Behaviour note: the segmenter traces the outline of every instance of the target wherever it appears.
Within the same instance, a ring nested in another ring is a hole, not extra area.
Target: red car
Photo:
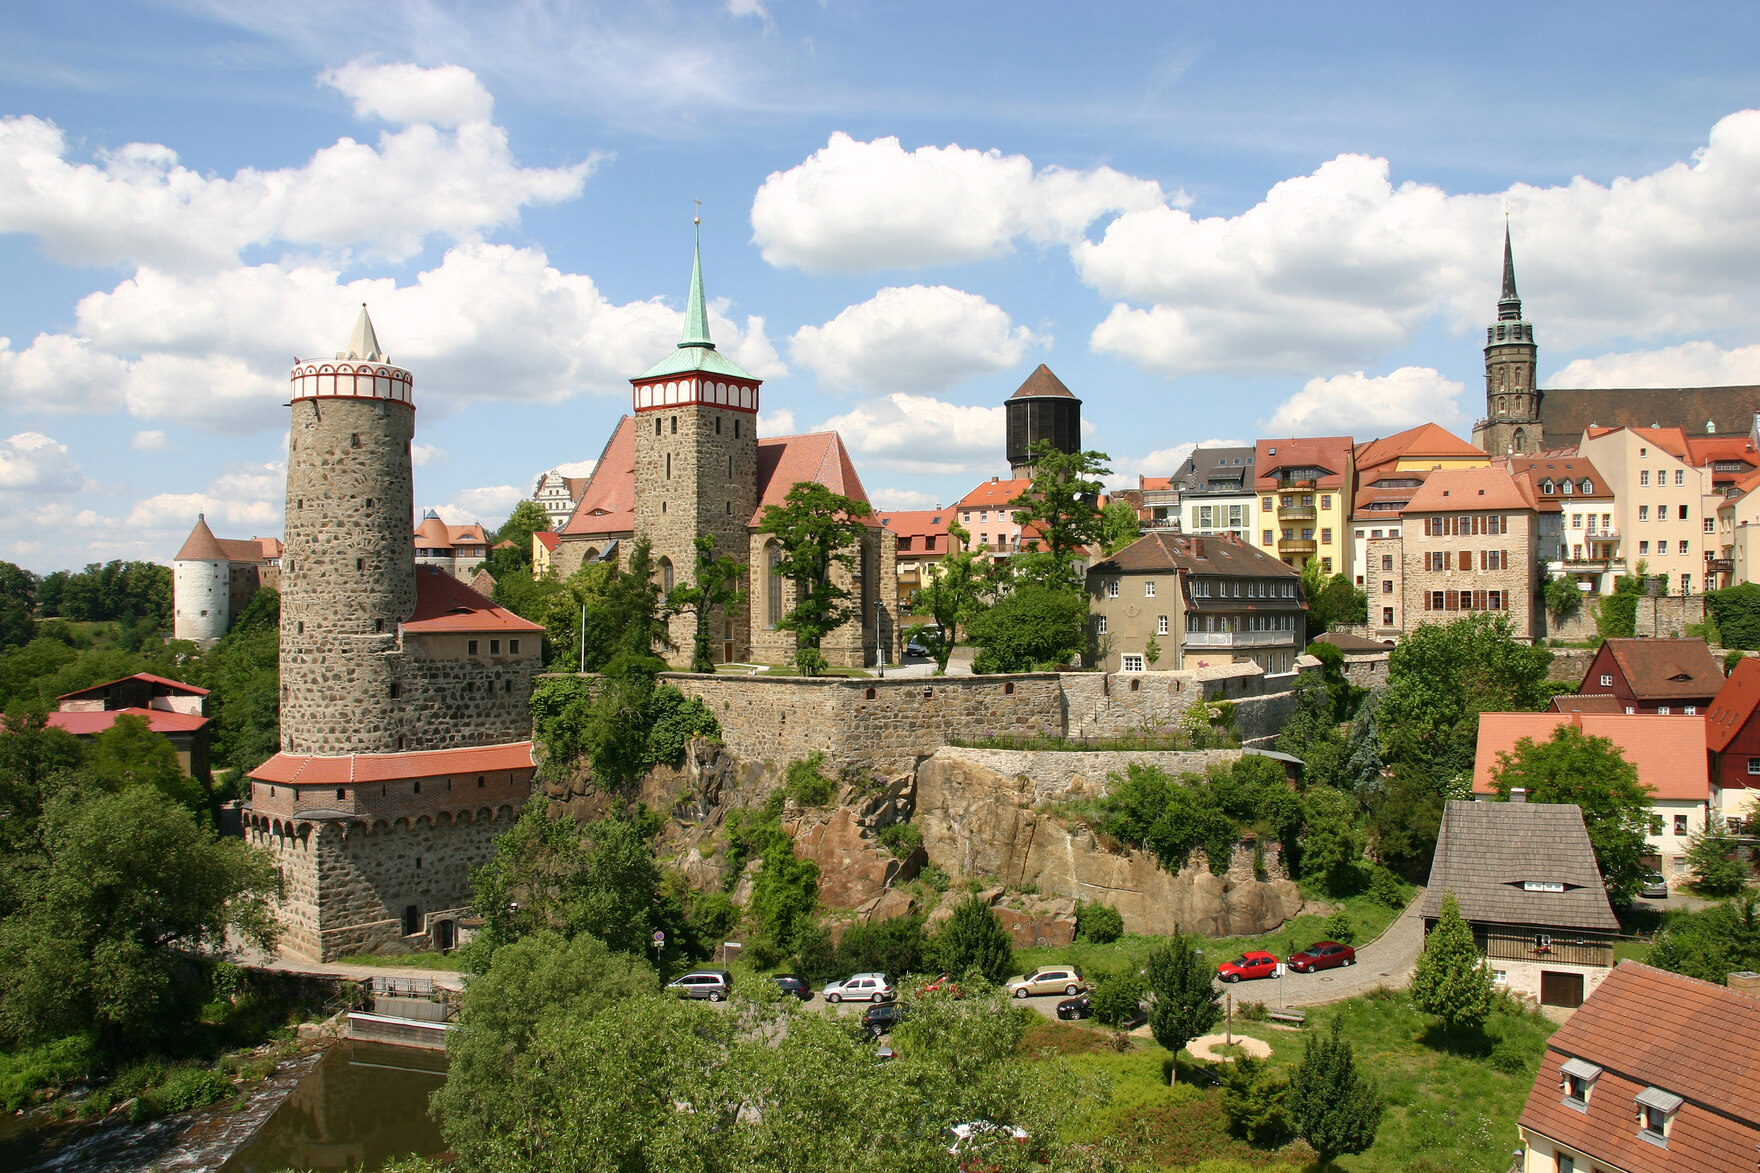
[[[1275,976],[1278,963],[1276,956],[1268,952],[1253,951],[1217,966],[1217,972],[1220,980],[1231,983]]]
[[[1332,941],[1323,941],[1312,944],[1305,949],[1290,956],[1287,963],[1291,971],[1302,973],[1311,973],[1321,969],[1349,966],[1355,964],[1355,951],[1351,946]]]

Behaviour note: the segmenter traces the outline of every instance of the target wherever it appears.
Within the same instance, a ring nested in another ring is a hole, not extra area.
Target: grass
[[[332,963],[337,965],[382,968],[409,968],[451,972],[461,972],[460,955],[456,952],[445,954],[432,951],[387,956],[360,954],[341,957]]]
[[[1552,1023],[1538,1015],[1503,1006],[1491,1019],[1482,1037],[1464,1043],[1440,1037],[1431,1020],[1414,1010],[1405,992],[1381,991],[1310,1012],[1309,1034],[1340,1018],[1362,1069],[1375,1078],[1387,1107],[1375,1145],[1363,1154],[1339,1159],[1338,1170],[1356,1173],[1502,1173],[1516,1144],[1515,1124],[1532,1085]],[[1167,1086],[1165,1050],[1140,1040],[1138,1050],[1117,1054],[1100,1032],[1055,1023],[1029,1034],[1028,1049],[1058,1053],[1079,1071],[1107,1074],[1113,1086],[1112,1102],[1091,1112],[1075,1127],[1071,1140],[1120,1139],[1141,1169],[1170,1173],[1206,1162],[1237,1162],[1244,1167],[1309,1167],[1313,1155],[1300,1141],[1278,1150],[1258,1150],[1230,1134],[1218,1090],[1186,1084]],[[1301,1033],[1236,1020],[1235,1033],[1263,1039],[1273,1047],[1272,1066],[1285,1068],[1300,1062],[1305,1044]],[[1493,1047],[1520,1060],[1501,1071],[1488,1057]],[[1098,1042],[1072,1037],[1091,1034]],[[1190,1059],[1182,1052],[1182,1073]]]
[[[1014,951],[1016,971],[1026,973],[1039,966],[1057,963],[1078,965],[1090,977],[1100,972],[1144,965],[1150,950],[1166,938],[1130,935],[1106,945],[1081,942],[1065,947],[1038,946]],[[1271,932],[1252,936],[1204,939],[1198,944],[1207,959],[1216,965],[1250,950],[1270,951],[1281,958],[1327,936],[1322,927],[1327,917],[1304,912]],[[1392,909],[1362,893],[1340,899],[1328,899],[1328,903],[1350,916],[1357,946],[1369,942],[1391,925],[1401,910]],[[1309,892],[1304,884],[1304,894],[1313,900],[1322,898]]]

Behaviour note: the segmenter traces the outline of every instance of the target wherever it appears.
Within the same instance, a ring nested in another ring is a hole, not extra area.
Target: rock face
[[[1127,932],[1161,935],[1180,930],[1211,936],[1247,935],[1272,929],[1301,910],[1302,896],[1273,858],[1266,860],[1272,879],[1256,879],[1251,847],[1238,848],[1227,875],[1213,875],[1199,853],[1177,874],[1165,871],[1146,853],[1107,851],[1086,826],[1069,824],[1035,805],[1059,797],[1040,779],[1002,773],[958,750],[943,749],[922,764],[917,773],[916,821],[929,859],[956,875],[992,878],[1013,889],[1034,887],[1045,896],[1102,901],[1119,909]]]

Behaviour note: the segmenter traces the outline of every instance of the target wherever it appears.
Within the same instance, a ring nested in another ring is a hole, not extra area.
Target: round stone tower
[[[173,561],[174,638],[209,644],[225,635],[230,623],[231,562],[204,519],[200,513],[194,528]]]
[[[411,448],[414,426],[411,372],[391,364],[380,348],[364,305],[346,349],[330,361],[297,362],[291,373],[291,426],[288,457],[285,546],[281,571],[281,749],[304,754],[389,753],[405,748],[396,677],[398,627],[414,612],[416,599]]]
[[[1079,451],[1081,446],[1081,402],[1044,364],[1040,364],[1005,403],[1006,455],[1015,479],[1031,478],[1035,473],[1031,446],[1041,440],[1049,440],[1056,450],[1067,454]]]

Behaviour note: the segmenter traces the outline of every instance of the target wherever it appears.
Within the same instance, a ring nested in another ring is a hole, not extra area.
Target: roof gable
[[[868,498],[839,434],[834,431],[759,439],[757,456],[757,506],[748,524],[757,525],[766,507],[782,505],[793,486],[799,483],[817,483],[840,495],[866,503]]]
[[[1642,700],[1712,698],[1726,681],[1721,667],[1703,639],[1637,638],[1606,639],[1603,646],[1606,658],[1598,654],[1595,662],[1605,665],[1609,659],[1624,678],[1633,695]],[[1589,679],[1586,675],[1582,687],[1587,687]]]
[[[1533,510],[1537,507],[1525,480],[1513,477],[1507,471],[1497,468],[1447,469],[1431,472],[1422,486],[1415,491],[1401,514],[1469,512],[1483,510]]]
[[[1041,362],[1014,393],[1008,398],[1019,399],[1049,397],[1075,399],[1072,393],[1045,364]]]
[[[493,631],[542,632],[543,626],[524,619],[493,602],[452,575],[430,565],[417,572],[417,604],[411,618],[402,625],[403,631],[416,633]]]
[[[1438,916],[1444,895],[1453,891],[1464,919],[1472,922],[1614,932],[1620,928],[1608,901],[1579,808],[1574,805],[1453,800],[1446,805],[1421,915],[1431,918]],[[1563,892],[1526,890],[1529,881],[1564,886]]]
[[[1182,570],[1190,574],[1291,578],[1300,578],[1296,570],[1254,546],[1238,541],[1229,535],[1193,536],[1153,531],[1091,567],[1089,575]]]
[[[1737,664],[1708,707],[1705,722],[1708,749],[1717,752],[1724,751],[1751,719],[1760,703],[1760,659],[1745,656]]]
[[[634,526],[635,487],[635,418],[624,414],[619,420],[596,463],[569,521],[561,532],[564,536],[632,533]]]

